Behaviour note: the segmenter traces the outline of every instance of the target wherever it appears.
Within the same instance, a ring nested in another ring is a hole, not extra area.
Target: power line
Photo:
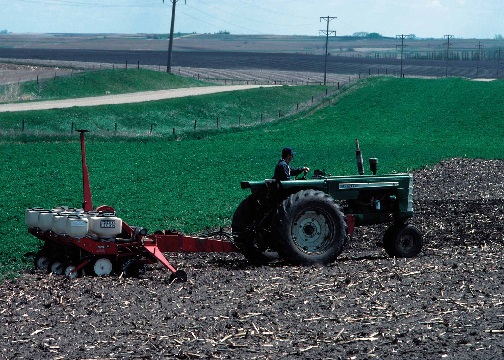
[[[200,2],[212,8],[216,9],[220,12],[226,13],[231,15],[235,17],[241,18],[249,21],[252,22],[269,25],[281,26],[290,27],[296,27],[306,25],[310,25],[308,24],[300,24],[300,23],[284,25],[283,24],[273,23],[263,21],[255,19],[231,12],[226,10],[221,7],[219,7],[201,0],[198,2]],[[204,13],[203,11],[196,9],[197,10]],[[207,15],[211,15],[206,13],[205,13]],[[288,16],[290,15],[285,15]]]
[[[260,6],[258,6],[257,1],[254,1],[252,5],[250,2],[242,0],[238,0],[238,1],[246,4],[255,9],[263,10],[264,11],[268,13],[271,13],[286,16],[293,18],[307,19],[305,18],[307,17],[294,15],[280,12],[269,9],[264,8]]]
[[[210,18],[218,21],[249,32],[255,34],[265,34],[265,33],[257,31],[235,23],[225,20],[210,13],[204,11],[195,7],[188,5],[187,7],[205,15]],[[285,25],[274,23],[270,23],[258,20],[252,19],[248,17],[237,15],[231,12],[221,10],[217,7],[204,3],[214,8],[226,13],[234,16],[232,17],[240,17],[246,20],[257,23],[268,25],[280,26],[285,27],[291,27],[303,25],[305,24]],[[215,22],[213,23],[199,19],[185,12],[182,12],[186,15],[190,17],[201,21],[205,23],[213,26],[217,26]]]
[[[89,2],[82,2],[63,0],[16,0],[21,2],[41,4],[46,5],[66,6],[77,7],[90,7],[113,8],[136,7],[140,8],[151,7],[159,7],[158,5],[152,4],[108,4]]]
[[[230,22],[216,17],[212,14],[210,14],[194,7],[188,5],[188,7],[197,11],[212,18],[216,19],[221,22],[240,28],[257,34],[261,34],[258,32],[253,30]],[[206,22],[207,24],[216,26],[213,24]],[[185,12],[186,15],[191,16],[186,13]]]
[[[336,31],[330,30],[329,31],[329,27],[330,21],[335,19],[338,17],[332,17],[329,16],[325,17],[319,17],[321,22],[323,18],[327,23],[327,27],[326,30],[320,30],[320,32],[324,33],[326,36],[325,57],[324,78],[324,85],[326,85],[327,74],[327,70],[328,50],[328,45],[329,35],[333,33],[336,37]]]

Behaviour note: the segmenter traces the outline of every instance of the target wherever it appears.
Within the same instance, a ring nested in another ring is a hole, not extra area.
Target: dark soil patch
[[[170,261],[189,272],[188,283],[168,283],[169,274],[158,266],[152,267],[139,279],[113,277],[105,278],[82,277],[72,281],[39,272],[24,275],[14,281],[0,284],[0,333],[1,340],[0,358],[67,359],[177,358],[184,359],[275,359],[279,358],[312,359],[498,359],[504,357],[504,265],[502,261],[504,214],[504,161],[454,159],[415,173],[415,202],[417,214],[413,221],[425,234],[426,247],[419,257],[411,259],[390,259],[377,244],[386,228],[382,226],[358,229],[353,239],[335,263],[326,267],[251,266],[239,255],[174,254]]]

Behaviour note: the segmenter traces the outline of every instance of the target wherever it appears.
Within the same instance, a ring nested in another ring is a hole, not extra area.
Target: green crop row
[[[502,143],[504,106],[500,100],[504,82],[479,83],[458,79],[425,80],[415,79],[372,78],[334,100],[330,105],[318,111],[252,127],[210,133],[199,138],[187,138],[181,141],[161,137],[145,137],[133,139],[89,136],[87,144],[87,160],[95,205],[111,205],[127,223],[146,227],[151,231],[162,228],[177,229],[191,234],[208,227],[227,226],[237,205],[248,194],[238,186],[241,180],[258,180],[271,177],[282,147],[289,145],[297,150],[293,166],[307,165],[313,169],[324,169],[333,174],[356,174],[354,139],[359,138],[364,157],[379,157],[379,173],[408,171],[433,164],[442,159],[457,157],[504,159]],[[69,137],[7,139],[0,143],[1,166],[0,171],[0,236],[0,273],[16,272],[26,266],[21,260],[23,252],[36,249],[37,240],[27,233],[24,223],[24,209],[35,206],[50,207],[59,205],[78,206],[82,203],[80,151],[77,135]],[[227,107],[224,101],[215,107]]]

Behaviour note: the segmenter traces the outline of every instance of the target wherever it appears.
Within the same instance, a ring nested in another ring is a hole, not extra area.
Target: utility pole
[[[446,55],[446,77],[448,77],[448,68],[449,52],[450,46],[451,48],[450,39],[455,35],[444,35],[444,39],[445,37],[447,39],[447,43],[443,44],[447,46]]]
[[[481,41],[480,40],[477,46],[476,46],[478,49],[477,67],[476,79],[479,75],[479,64],[481,57],[482,52],[481,49],[485,46],[481,45]]]
[[[328,51],[328,45],[329,35],[333,33],[336,37],[336,31],[330,31],[329,29],[329,25],[330,21],[337,18],[338,17],[332,17],[329,16],[325,17],[319,17],[321,22],[323,18],[327,23],[327,26],[326,30],[320,30],[320,32],[324,33],[326,36],[325,57],[324,78],[324,85],[326,85],[327,75],[327,71]]]
[[[499,71],[501,56],[501,48],[499,47],[497,51],[496,49],[497,66],[497,79],[499,79]]]
[[[396,45],[396,50],[399,46],[401,49],[401,55],[400,72],[400,76],[402,79],[403,75],[403,54],[404,48],[408,45],[404,45],[404,40],[407,35],[402,34],[400,35],[396,35],[397,40],[399,37],[401,40],[401,45]]]
[[[168,55],[167,66],[166,72],[170,73],[171,71],[172,50],[173,46],[173,39],[174,31],[175,17],[176,3],[180,0],[170,0],[172,3],[172,10],[171,23],[169,39]]]

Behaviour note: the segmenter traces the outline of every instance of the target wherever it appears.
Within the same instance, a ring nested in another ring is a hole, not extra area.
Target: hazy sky
[[[178,0],[175,32],[213,33],[226,30],[234,34],[280,34],[319,35],[319,30],[326,29],[326,21],[320,21],[320,17],[338,17],[330,22],[330,30],[335,30],[338,35],[350,35],[356,32],[377,32],[385,36],[393,36],[400,34],[414,34],[420,37],[440,38],[448,34],[461,38],[494,38],[496,34],[504,34],[504,0],[498,0],[270,0],[266,1],[250,0]],[[152,0],[1,0],[0,29],[18,33],[76,33],[169,33],[172,1]]]

